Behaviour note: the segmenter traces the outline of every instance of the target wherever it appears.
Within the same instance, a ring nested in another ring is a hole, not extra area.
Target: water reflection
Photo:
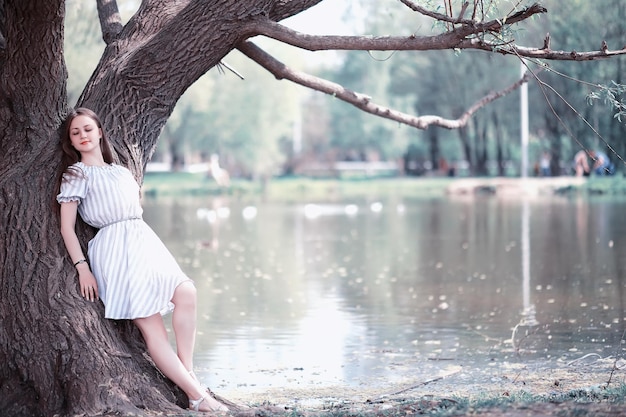
[[[536,318],[536,312],[534,304],[531,303],[531,286],[530,265],[531,261],[530,234],[530,203],[528,198],[524,198],[522,202],[521,229],[521,251],[522,261],[521,265],[522,277],[522,302],[523,308],[520,321],[513,329],[511,340],[514,349],[517,351],[522,348],[522,343],[526,342],[528,338],[535,335],[539,329],[537,327],[539,323]]]
[[[604,356],[618,352],[624,329],[624,224],[622,217],[626,202],[615,199],[536,198],[532,200],[464,197],[409,201],[350,201],[339,204],[298,205],[258,204],[196,197],[176,200],[150,199],[145,202],[145,216],[197,284],[199,295],[199,335],[196,361],[200,378],[217,388],[322,384],[331,385],[387,384],[409,378],[419,380],[451,364],[480,367],[493,362],[573,359],[592,352]]]

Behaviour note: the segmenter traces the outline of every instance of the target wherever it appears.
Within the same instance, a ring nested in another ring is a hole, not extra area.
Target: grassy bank
[[[387,196],[400,195],[408,197],[418,197],[444,195],[447,187],[455,179],[443,178],[407,178],[337,179],[318,179],[294,177],[286,178],[277,178],[264,182],[258,181],[234,180],[228,188],[220,188],[211,177],[204,174],[180,173],[150,173],[145,176],[143,189],[145,194],[150,196],[183,195],[229,195],[234,197],[251,198],[262,198],[278,201],[297,201],[305,198],[309,200],[332,200],[338,198],[366,198],[372,196]]]
[[[357,404],[346,399],[329,404],[321,409],[309,409],[297,407],[285,407],[273,405],[267,402],[243,407],[231,404],[233,407],[228,415],[235,417],[267,416],[288,417],[403,417],[411,416],[444,417],[479,416],[486,417],[527,417],[531,416],[550,417],[603,417],[624,416],[626,412],[626,387],[623,383],[611,388],[601,387],[573,390],[568,392],[534,395],[524,391],[514,392],[504,392],[498,395],[486,395],[472,399],[454,396],[439,397],[428,395],[417,399],[404,398],[372,400]],[[188,412],[169,415],[178,417],[191,416]]]
[[[228,188],[220,188],[211,177],[201,173],[179,173],[150,173],[145,176],[143,190],[147,196],[208,195],[227,195],[237,198],[253,199],[260,198],[276,201],[300,201],[304,199],[311,201],[321,200],[330,201],[341,198],[375,198],[401,196],[405,198],[419,198],[446,195],[449,185],[469,180],[466,178],[430,177],[364,178],[342,179],[319,179],[299,177],[277,178],[264,182],[258,181],[234,180]],[[602,195],[626,195],[626,180],[622,176],[590,178],[580,185],[573,185],[556,189],[556,193],[565,194]],[[475,179],[475,181],[493,181],[493,178]],[[551,179],[545,179],[546,185]]]
[[[413,399],[398,399],[394,401],[386,401],[374,402],[365,407],[346,407],[338,406],[327,412],[316,413],[316,417],[337,417],[374,416],[397,417],[413,415],[420,415],[434,417],[450,417],[473,416],[479,415],[485,417],[526,417],[530,416],[557,417],[573,416],[580,417],[623,416],[626,411],[626,385],[619,384],[611,388],[597,387],[590,389],[578,389],[567,392],[536,395],[524,391],[514,392],[504,392],[497,395],[486,395],[471,399],[453,396],[441,398],[437,398],[428,396],[417,400]]]

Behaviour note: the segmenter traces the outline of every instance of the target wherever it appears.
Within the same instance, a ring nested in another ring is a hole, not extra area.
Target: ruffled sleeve
[[[76,201],[80,204],[81,200],[86,196],[88,188],[88,183],[87,178],[83,175],[72,175],[64,174],[63,177],[60,188],[60,192],[57,196],[57,202],[62,203]]]

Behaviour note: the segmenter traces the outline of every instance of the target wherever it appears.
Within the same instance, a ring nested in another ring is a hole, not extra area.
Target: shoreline
[[[212,388],[217,394],[234,402],[252,407],[267,406],[284,409],[286,413],[291,412],[319,415],[407,415],[402,407],[428,404],[432,410],[413,414],[438,415],[453,404],[459,411],[445,415],[474,415],[478,410],[482,416],[487,410],[494,416],[509,416],[518,406],[526,410],[531,406],[542,413],[525,415],[561,416],[570,414],[564,411],[584,404],[604,402],[613,414],[618,410],[626,414],[624,375],[622,369],[626,361],[610,358],[589,358],[575,363],[559,361],[500,362],[491,366],[470,368],[457,364],[442,366],[441,371],[433,375],[416,375],[415,369],[409,366],[397,370],[402,379],[382,387],[378,384],[363,384],[359,386],[299,386],[292,382],[280,387],[254,386],[245,385],[231,389]],[[574,414],[580,416],[605,416],[596,408],[588,413]],[[546,411],[555,404],[559,405],[552,414]],[[441,404],[446,402],[451,403],[446,407]]]
[[[450,184],[447,188],[447,192],[451,194],[474,194],[483,192],[505,196],[532,195],[542,195],[560,193],[566,190],[578,189],[584,186],[587,182],[586,178],[581,177],[561,176],[563,177],[531,178],[511,178],[505,177],[483,178],[460,179]]]
[[[184,173],[150,173],[145,176],[142,191],[147,198],[193,195],[223,197],[248,200],[258,198],[275,201],[329,201],[348,198],[365,198],[388,197],[412,198],[483,195],[493,195],[505,197],[531,196],[570,195],[597,196],[602,195],[617,196],[626,195],[626,181],[623,176],[601,177],[575,177],[571,176],[515,178],[511,177],[373,177],[347,179],[292,177],[284,177],[263,181],[242,180],[234,179],[229,187],[219,187],[213,179],[204,174]]]

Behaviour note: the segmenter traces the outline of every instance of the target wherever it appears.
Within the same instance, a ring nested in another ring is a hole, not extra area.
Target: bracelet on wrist
[[[75,268],[78,264],[87,263],[87,260],[84,258],[83,258],[79,260],[73,264]]]

